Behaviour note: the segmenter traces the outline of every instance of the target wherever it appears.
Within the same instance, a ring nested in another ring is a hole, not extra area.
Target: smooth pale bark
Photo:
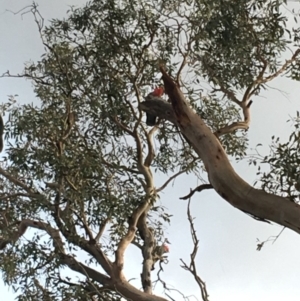
[[[116,291],[118,292],[125,297],[126,297],[127,300],[140,301],[167,301],[167,299],[158,296],[147,294],[149,293],[145,293],[137,289],[131,285],[126,281],[122,282],[118,282],[115,286]]]
[[[169,97],[171,104],[163,101],[154,100],[150,102],[145,102],[140,105],[142,110],[156,114],[158,117],[167,119],[177,125],[184,136],[186,137],[193,148],[203,161],[208,174],[209,181],[217,193],[234,207],[262,219],[271,221],[286,227],[300,234],[300,206],[286,198],[278,196],[253,188],[238,175],[230,164],[228,157],[218,139],[206,125],[202,119],[191,109],[179,87],[162,68],[162,70],[166,93]]]

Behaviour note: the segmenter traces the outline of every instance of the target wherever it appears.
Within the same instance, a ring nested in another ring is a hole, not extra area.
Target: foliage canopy
[[[161,119],[154,128],[145,126],[145,114],[139,107],[145,96],[157,85],[161,84],[158,65],[163,64],[180,86],[190,104],[219,138],[228,155],[240,161],[245,157],[248,144],[246,129],[249,125],[248,113],[251,103],[269,81],[283,73],[295,80],[299,80],[299,28],[287,28],[284,10],[285,1],[174,0],[168,1],[126,0],[92,0],[82,8],[72,8],[64,20],[53,19],[47,27],[34,4],[31,11],[38,26],[45,52],[39,61],[27,63],[24,72],[19,76],[31,80],[38,101],[33,104],[19,105],[12,99],[2,106],[2,110],[10,115],[5,128],[6,150],[0,171],[2,179],[1,206],[1,268],[5,282],[20,292],[18,300],[119,300],[167,300],[147,293],[152,293],[150,270],[154,248],[163,242],[165,226],[171,220],[168,212],[158,201],[159,193],[176,177],[184,173],[191,173],[203,182],[204,167],[199,157],[173,123]],[[264,158],[263,162],[271,163],[271,172],[262,176],[263,189],[270,190],[280,187],[283,194],[295,198],[298,194],[293,185],[299,172],[299,136],[297,128],[290,138],[294,146],[273,144],[273,156]],[[131,242],[141,249],[143,261],[142,284],[145,294],[129,284],[122,273],[125,249]],[[76,283],[60,275],[66,266],[82,276]],[[19,239],[29,227],[38,229],[29,240]],[[159,188],[155,183],[155,176],[165,177],[166,184]],[[293,52],[288,62],[281,59],[290,48]],[[84,250],[85,264],[74,256]]]

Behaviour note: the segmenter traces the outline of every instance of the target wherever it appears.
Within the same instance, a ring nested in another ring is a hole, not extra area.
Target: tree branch
[[[209,299],[208,300],[209,295],[208,295],[205,282],[201,279],[197,272],[197,269],[195,261],[198,249],[199,241],[198,237],[197,236],[192,215],[191,217],[190,207],[191,199],[189,199],[187,208],[187,212],[188,220],[190,224],[190,229],[194,247],[192,252],[190,256],[191,260],[189,265],[186,264],[183,260],[184,259],[180,259],[183,264],[183,268],[188,271],[192,274],[200,289],[201,294],[202,298],[203,301],[208,301]]]
[[[113,283],[112,279],[105,275],[81,263],[75,260],[75,258],[71,256],[64,254],[63,253],[60,257],[61,263],[65,264],[66,265],[72,270],[77,272],[87,277],[92,279],[97,282],[110,288],[113,288]]]
[[[0,174],[13,183],[17,186],[25,190],[31,196],[36,196],[37,193],[28,186],[23,182],[19,180],[6,171],[0,167]]]
[[[142,285],[144,292],[151,294],[152,294],[151,268],[153,264],[152,254],[155,244],[155,239],[153,233],[153,232],[147,225],[147,219],[146,221],[147,214],[145,211],[140,218],[137,225],[139,230],[140,235],[144,242],[144,243],[141,249],[142,250],[143,258],[143,267],[141,277]]]
[[[282,66],[282,67],[277,70],[277,71],[270,75],[264,78],[258,78],[255,83],[258,84],[263,84],[268,82],[279,76],[281,74],[289,67],[291,63],[293,63],[296,59],[300,52],[300,48],[298,48],[295,52],[291,58],[292,59],[286,60],[286,61]]]
[[[166,188],[168,184],[178,176],[184,173],[186,173],[187,170],[182,170],[178,172],[171,176],[160,188],[156,189],[156,191],[157,193],[161,191]]]
[[[148,147],[148,153],[145,159],[144,164],[146,167],[150,167],[151,164],[155,156],[155,154],[153,144],[153,136],[155,132],[158,128],[159,127],[155,126],[147,133],[146,132],[146,136]]]
[[[191,190],[189,194],[185,196],[180,198],[180,199],[185,200],[190,199],[196,191],[197,192],[201,192],[202,190],[211,189],[214,187],[210,184],[202,184],[195,188],[196,189]]]
[[[179,127],[181,132],[187,137],[195,151],[202,160],[207,171],[210,183],[219,195],[233,206],[243,211],[248,212],[257,217],[275,222],[300,234],[300,205],[294,203],[283,197],[278,196],[253,188],[240,177],[234,170],[230,163],[226,153],[219,141],[203,121],[190,107],[186,102],[183,94],[173,80],[161,66],[165,90],[172,103],[173,110],[176,116],[176,123]]]
[[[142,202],[134,211],[128,222],[129,224],[127,232],[120,241],[118,245],[117,249],[115,253],[115,260],[114,265],[116,268],[116,272],[120,275],[121,271],[123,270],[124,262],[124,255],[125,251],[129,244],[133,241],[137,227],[137,224],[139,219],[144,212],[148,209],[151,202],[151,195],[150,198]]]
[[[219,129],[214,133],[217,137],[219,137],[228,133],[231,133],[235,131],[240,129],[247,130],[249,129],[249,122],[241,121],[239,122],[235,122],[229,125]]]
[[[3,250],[6,246],[6,245],[10,243],[14,243],[25,233],[29,226],[30,227],[35,228],[47,232],[52,239],[53,241],[54,246],[60,253],[64,253],[65,251],[64,250],[63,243],[58,230],[53,228],[49,225],[45,223],[40,221],[36,221],[28,219],[23,219],[19,224],[18,229],[11,234],[11,237],[6,239],[2,237],[0,237],[0,250]]]

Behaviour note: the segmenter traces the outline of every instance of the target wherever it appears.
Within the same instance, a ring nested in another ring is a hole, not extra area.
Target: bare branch
[[[42,285],[41,284],[36,277],[35,279],[34,277],[34,283],[37,288],[42,292],[42,296],[43,300],[49,300],[53,299],[51,297],[51,292],[48,290]]]
[[[12,13],[14,15],[16,15],[22,12],[21,16],[23,16],[25,14],[32,12],[32,8],[37,4],[31,4],[33,5],[28,5],[24,7],[18,11],[16,12],[6,9],[6,11]],[[29,10],[26,10],[27,9]]]
[[[144,164],[146,167],[150,167],[151,164],[155,156],[155,154],[153,144],[153,136],[155,132],[158,128],[158,126],[154,126],[146,135],[147,142],[148,146],[148,153],[145,159]]]
[[[114,264],[117,268],[118,274],[120,274],[123,268],[124,264],[124,255],[125,251],[129,244],[133,241],[137,227],[137,224],[140,217],[149,207],[149,206],[151,202],[151,196],[143,202],[136,208],[128,222],[129,224],[127,232],[120,241],[118,245],[118,247],[115,253],[115,262]]]
[[[110,162],[106,161],[102,156],[101,159],[103,163],[104,164],[111,168],[116,169],[122,170],[135,174],[140,174],[142,173],[137,170],[130,168],[126,167],[128,166],[123,165],[119,165],[112,163],[108,163]]]
[[[194,246],[193,250],[190,256],[191,260],[189,265],[188,265],[181,259],[180,259],[183,264],[183,268],[188,271],[192,274],[200,289],[201,294],[202,298],[203,301],[208,301],[209,299],[208,300],[209,295],[208,295],[205,282],[203,281],[197,273],[197,270],[195,261],[198,249],[199,241],[198,237],[197,236],[194,224],[190,209],[191,199],[189,199],[187,208],[187,212],[188,220],[190,224],[190,229],[193,242]]]
[[[267,68],[268,65],[268,61],[261,55],[260,47],[257,47],[257,52],[259,57],[263,64],[263,66],[258,76],[257,77],[256,81],[263,79],[263,77]],[[245,100],[245,96],[243,100],[244,102]]]
[[[132,244],[138,248],[142,251],[142,246],[137,242],[133,240],[131,243]]]
[[[180,198],[180,199],[185,200],[190,199],[196,191],[197,192],[201,192],[203,190],[209,189],[213,189],[213,186],[210,184],[203,184],[199,185],[199,186],[192,190],[191,191],[189,194],[185,196]]]
[[[249,128],[249,122],[242,121],[238,122],[235,122],[220,129],[213,133],[218,137],[219,137],[226,134],[231,133],[235,131],[240,129],[244,130],[248,130]]]
[[[117,267],[117,271],[119,276],[123,268],[124,262],[124,254],[126,249],[131,242],[134,238],[138,221],[141,215],[148,210],[152,203],[154,198],[154,191],[155,193],[152,174],[149,167],[145,166],[143,162],[143,157],[142,146],[140,138],[136,130],[132,133],[136,143],[137,153],[137,163],[138,169],[143,175],[145,179],[146,183],[146,194],[145,199],[134,211],[130,219],[127,233],[119,242],[117,250],[115,254],[115,261],[114,265]]]
[[[82,249],[92,256],[93,256],[106,272],[109,276],[113,275],[113,265],[112,263],[97,244],[95,240],[90,241],[85,239],[77,234],[75,226],[72,220],[67,222],[70,224],[71,229],[67,229],[61,219],[60,215],[61,211],[59,208],[59,201],[57,204],[58,193],[55,200],[54,218],[58,227],[61,232],[69,242],[74,244]]]
[[[267,60],[261,55],[261,51],[260,47],[257,47],[257,54],[262,62],[263,64],[261,71],[260,70],[259,74],[254,82],[248,86],[244,94],[242,101],[243,104],[247,104],[247,103],[250,98],[255,92],[258,88],[259,90],[259,86],[257,83],[263,79],[263,76],[267,68],[268,64]]]
[[[178,176],[182,174],[187,172],[187,169],[183,169],[185,170],[182,170],[176,173],[169,178],[160,188],[156,189],[156,192],[159,192],[166,188],[168,184]]]

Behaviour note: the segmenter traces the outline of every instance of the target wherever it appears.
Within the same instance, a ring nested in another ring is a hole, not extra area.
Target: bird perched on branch
[[[145,99],[146,101],[148,100],[152,100],[154,98],[161,98],[161,97],[164,93],[164,89],[161,85],[160,87],[156,87],[153,92],[149,93]],[[154,126],[156,124],[156,120],[157,116],[147,113],[146,114],[146,124],[149,126]]]
[[[162,261],[166,260],[167,257],[163,255],[166,253],[169,253],[169,246],[165,243],[169,243],[169,242],[166,238],[165,241],[162,245],[158,246],[155,247],[153,251],[152,256],[153,263],[151,271],[152,270],[154,270],[154,266],[157,261]]]

